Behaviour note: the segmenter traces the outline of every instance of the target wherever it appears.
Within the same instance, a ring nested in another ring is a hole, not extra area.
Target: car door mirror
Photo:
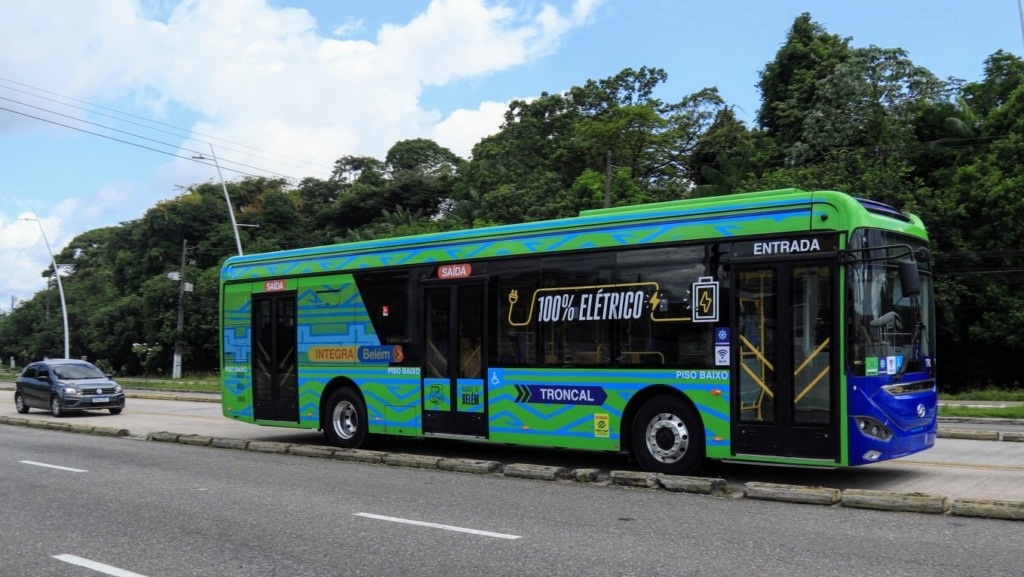
[[[41,374],[37,375],[37,379],[41,381],[50,381],[50,378],[48,374],[42,373],[44,374]]]

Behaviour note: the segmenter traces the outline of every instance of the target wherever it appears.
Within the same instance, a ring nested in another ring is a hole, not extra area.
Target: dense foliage
[[[761,104],[754,127],[745,126],[712,87],[669,102],[655,96],[667,73],[657,68],[627,69],[608,79],[586,81],[564,93],[511,102],[500,131],[478,142],[469,161],[427,139],[397,142],[383,159],[347,156],[337,160],[331,179],[308,178],[297,184],[254,178],[227,184],[239,221],[254,226],[241,228],[243,247],[249,253],[433,231],[570,216],[588,208],[789,187],[844,190],[920,214],[931,231],[938,274],[939,346],[944,387],[950,392],[980,385],[1017,386],[1015,358],[1024,353],[1024,295],[1019,286],[1024,267],[1024,61],[1001,50],[987,58],[982,81],[941,80],[910,61],[903,49],[853,46],[852,40],[829,33],[806,13],[795,20],[781,48],[760,73]],[[211,371],[217,368],[217,282],[221,261],[234,252],[234,240],[220,186],[204,182],[148,210],[141,219],[78,235],[56,260],[74,264],[74,271],[62,277],[69,307],[73,356],[86,355],[113,371],[133,374],[169,372],[175,343],[183,343],[187,371]],[[23,362],[46,355],[60,356],[63,346],[59,304],[54,289],[43,291],[0,319],[0,354]],[[177,334],[178,284],[167,277],[182,264],[194,291],[184,294],[184,332]]]

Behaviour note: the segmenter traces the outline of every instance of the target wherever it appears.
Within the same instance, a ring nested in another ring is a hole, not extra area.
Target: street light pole
[[[212,143],[209,143],[211,151],[212,158],[215,164],[222,187],[229,214],[236,243],[238,255],[243,255],[242,245],[241,244],[238,228],[230,199],[222,173]],[[202,155],[192,157],[198,159],[204,159]]]
[[[22,220],[35,220],[43,237],[51,262],[56,279],[61,303],[63,322],[64,350],[64,358],[70,358],[69,335],[69,328],[66,304],[58,267],[53,254],[41,222],[33,211],[34,218],[22,218]]]

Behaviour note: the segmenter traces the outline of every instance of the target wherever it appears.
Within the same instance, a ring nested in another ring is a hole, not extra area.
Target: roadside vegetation
[[[939,412],[940,417],[983,418],[1018,419],[1024,420],[1024,406],[990,407],[971,407],[940,405]]]
[[[958,394],[940,395],[940,402],[949,401],[958,401],[966,403],[966,405],[941,405],[939,409],[939,416],[944,417],[1005,418],[1014,419],[1024,419],[1024,406],[982,406],[972,405],[971,401],[990,403],[1009,402],[1024,402],[1024,391],[1018,387],[1013,389],[989,388],[966,391]]]
[[[127,389],[135,389],[159,391],[179,391],[213,393],[220,393],[220,383],[216,376],[187,376],[179,380],[147,378],[116,378],[117,382]]]

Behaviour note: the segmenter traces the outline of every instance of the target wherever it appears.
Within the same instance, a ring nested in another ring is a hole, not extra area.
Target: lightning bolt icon
[[[712,300],[709,291],[701,291],[701,295],[699,301],[699,305],[702,311],[706,313],[710,311],[712,306]]]
[[[657,310],[658,305],[660,301],[659,297],[657,292],[652,292],[651,298],[649,300],[650,305],[651,303],[652,311]]]

